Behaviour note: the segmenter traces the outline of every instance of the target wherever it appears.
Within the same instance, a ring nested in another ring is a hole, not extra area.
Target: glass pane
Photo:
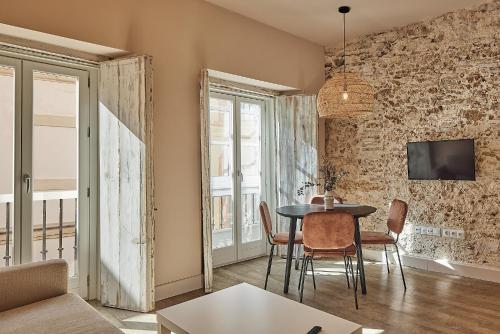
[[[233,177],[233,102],[229,100],[210,97],[210,150],[212,213],[212,233],[213,249],[222,248],[234,245],[233,234],[234,221],[233,210],[233,196],[234,192]]]
[[[242,225],[242,243],[246,243],[262,239],[262,229],[258,207],[261,196],[261,105],[244,102],[240,104],[241,132],[241,168],[242,174],[241,191]]]
[[[33,76],[33,183],[33,208],[32,215],[33,237],[33,261],[37,261],[56,258],[64,258],[69,264],[70,277],[77,276],[77,246],[78,218],[77,212],[78,204],[78,97],[78,78],[70,76],[34,71]]]
[[[14,220],[13,222],[14,200],[13,192],[14,186],[14,143],[15,89],[15,72],[14,68],[3,66],[0,65],[0,267],[13,264],[13,236]]]

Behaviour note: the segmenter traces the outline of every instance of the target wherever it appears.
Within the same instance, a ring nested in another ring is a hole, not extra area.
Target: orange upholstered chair
[[[316,288],[313,263],[313,259],[323,259],[343,257],[347,275],[350,270],[352,281],[354,288],[354,294],[356,309],[358,308],[357,295],[357,274],[356,281],[352,262],[352,258],[356,253],[356,247],[354,242],[355,226],[354,218],[350,213],[344,212],[317,212],[305,215],[303,219],[303,232],[304,255],[299,283],[300,291],[300,302],[302,302],[303,296],[304,282],[309,263],[311,264],[314,288]]]
[[[264,289],[267,289],[267,284],[269,275],[271,271],[272,261],[274,250],[275,245],[288,245],[288,238],[289,234],[287,232],[273,233],[272,228],[272,222],[267,203],[264,201],[262,201],[259,206],[260,213],[261,219],[268,241],[271,246],[270,254],[268,264],[266,276]],[[302,245],[302,233],[297,230],[295,237],[294,244],[298,245]]]
[[[320,205],[324,205],[324,195],[314,195],[310,200],[310,204]],[[334,202],[342,204],[344,200],[344,199],[339,196],[338,194],[334,193]]]
[[[390,273],[389,263],[387,255],[387,250],[386,245],[394,245],[396,249],[400,269],[405,290],[406,290],[406,284],[397,243],[400,234],[403,230],[408,210],[408,205],[403,201],[396,199],[394,199],[391,204],[388,217],[387,224],[388,229],[387,233],[381,232],[362,231],[361,234],[362,245],[368,245],[372,244],[384,245],[384,248],[388,273]],[[395,239],[390,233],[397,234]]]

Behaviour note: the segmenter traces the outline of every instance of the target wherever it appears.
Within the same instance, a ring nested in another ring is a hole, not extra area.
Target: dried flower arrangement
[[[342,170],[337,174],[336,168],[333,163],[326,158],[327,157],[322,157],[322,161],[321,165],[319,169],[320,177],[321,182],[317,183],[311,182],[310,181],[304,182],[304,185],[300,187],[297,191],[297,195],[303,196],[306,189],[311,188],[318,186],[323,186],[324,191],[333,191],[340,180],[348,174],[348,172]]]

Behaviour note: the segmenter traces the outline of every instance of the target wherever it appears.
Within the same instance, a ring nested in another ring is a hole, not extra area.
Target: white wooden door
[[[99,100],[100,193],[100,277],[101,285],[100,298],[103,305],[125,309],[146,312],[154,309],[153,233],[153,184],[152,161],[152,78],[151,57],[141,56],[102,63],[100,69]]]

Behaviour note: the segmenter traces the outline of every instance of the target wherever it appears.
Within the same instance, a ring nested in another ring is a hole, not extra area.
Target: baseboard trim
[[[155,300],[157,301],[165,299],[199,289],[203,287],[203,275],[200,274],[190,277],[167,283],[158,285],[155,288]]]
[[[488,266],[447,261],[412,255],[402,255],[402,265],[433,272],[445,273],[446,274],[478,279],[491,282],[500,283],[500,268],[497,268]],[[384,252],[379,250],[367,249],[363,249],[363,259],[386,263]],[[390,251],[388,254],[390,264],[397,264],[397,255]]]

